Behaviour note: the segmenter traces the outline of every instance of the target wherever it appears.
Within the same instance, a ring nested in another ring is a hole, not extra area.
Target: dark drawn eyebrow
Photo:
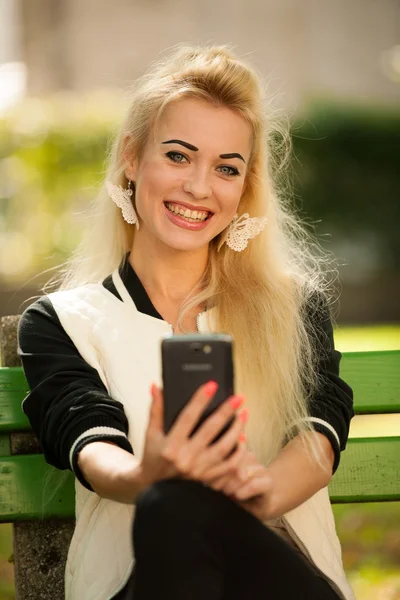
[[[220,158],[227,159],[234,158],[238,158],[244,162],[245,164],[245,161],[243,157],[238,153],[227,153],[229,154],[224,154],[220,155]]]
[[[183,146],[192,151],[197,152],[199,149],[195,146],[187,142],[181,140],[175,139],[174,139],[162,142],[162,144],[169,144],[174,143],[179,144]],[[235,158],[239,158],[241,160],[245,163],[245,161],[243,157],[238,153],[229,153],[227,154],[222,154],[218,157],[225,159]]]
[[[197,152],[199,149],[193,145],[187,142],[180,140],[176,139],[172,139],[161,143],[164,144],[169,144],[174,143],[179,144],[183,146],[192,151],[193,151]]]

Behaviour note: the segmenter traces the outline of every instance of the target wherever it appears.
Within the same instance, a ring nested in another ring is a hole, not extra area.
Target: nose
[[[195,199],[199,200],[211,197],[212,191],[211,186],[206,172],[204,171],[196,170],[187,176],[183,184],[183,188],[185,192],[191,194]]]

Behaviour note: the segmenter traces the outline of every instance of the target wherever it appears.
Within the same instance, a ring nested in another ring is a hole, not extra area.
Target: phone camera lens
[[[212,348],[211,345],[207,344],[206,344],[203,349],[203,352],[206,354],[210,354],[212,352]]]
[[[195,352],[198,352],[202,350],[202,344],[196,342],[192,344],[191,345],[191,350]]]

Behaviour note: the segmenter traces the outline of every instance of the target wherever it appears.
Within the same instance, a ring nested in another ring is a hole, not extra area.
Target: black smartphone
[[[164,429],[167,433],[177,418],[180,412],[190,399],[199,386],[211,380],[217,381],[218,389],[191,434],[195,432],[204,420],[232,394],[234,389],[234,374],[231,336],[224,334],[189,334],[187,335],[172,335],[164,338],[161,343],[164,402]],[[233,421],[232,418],[214,440],[215,441],[224,433]]]

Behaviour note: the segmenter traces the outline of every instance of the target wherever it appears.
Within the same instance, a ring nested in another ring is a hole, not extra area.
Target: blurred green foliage
[[[76,245],[80,236],[81,214],[96,192],[104,176],[105,164],[110,143],[124,112],[127,100],[116,92],[92,93],[85,95],[62,93],[46,99],[29,98],[0,118],[0,278],[17,283],[64,260]],[[376,248],[382,262],[388,268],[400,265],[400,238],[397,232],[396,206],[400,191],[398,160],[400,144],[400,111],[373,111],[326,105],[311,106],[307,114],[298,117],[292,124],[294,152],[294,187],[298,206],[313,221],[322,220],[322,225],[316,227],[316,233],[337,232],[339,238],[362,239]]]
[[[94,94],[79,97],[63,93],[49,99],[28,99],[15,108],[0,120],[0,231],[1,237],[0,276],[10,280],[19,280],[59,263],[67,257],[78,241],[81,227],[80,214],[95,195],[104,175],[105,161],[113,131],[122,116],[123,98],[114,94]]]
[[[333,505],[333,510],[337,527],[337,531],[342,545],[344,563],[348,572],[368,567],[394,569],[400,565],[400,502],[392,502],[388,503],[375,503],[339,505]]]
[[[293,165],[295,175],[293,182],[299,206],[311,220],[323,222],[315,227],[318,234],[327,233],[362,242],[367,246],[372,246],[379,255],[380,267],[384,266],[387,270],[400,268],[400,237],[398,233],[398,206],[400,195],[400,110],[371,108],[349,105],[315,104],[309,106],[307,114],[293,122],[292,133],[294,154]]]

